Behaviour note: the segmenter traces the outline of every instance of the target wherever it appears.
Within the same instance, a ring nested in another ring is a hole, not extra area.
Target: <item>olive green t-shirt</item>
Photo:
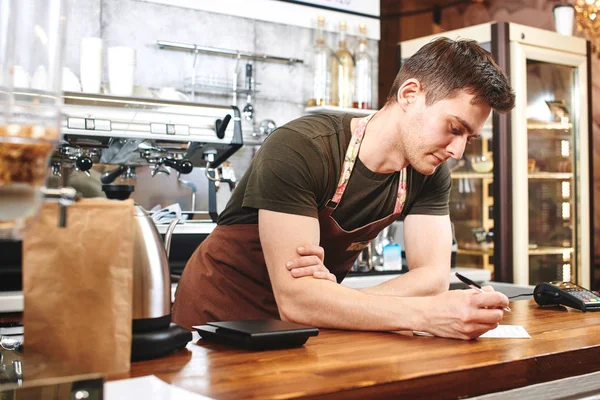
[[[345,154],[352,135],[350,124],[355,115],[348,114],[340,115],[319,114],[301,117],[275,130],[265,141],[254,157],[249,168],[234,191],[225,209],[220,215],[218,225],[249,224],[258,224],[258,209],[315,217],[333,196],[337,186]],[[358,158],[341,201],[332,216],[343,229],[352,230],[389,215],[393,212],[398,189],[399,173],[382,174],[371,171]],[[402,212],[401,219],[410,214],[449,215],[448,203],[451,184],[450,173],[446,163],[442,163],[431,176],[427,176],[415,171],[410,165],[407,170],[407,196]]]

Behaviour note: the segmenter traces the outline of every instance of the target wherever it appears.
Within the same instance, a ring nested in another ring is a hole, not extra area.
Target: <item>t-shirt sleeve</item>
[[[452,182],[450,172],[446,163],[442,163],[438,169],[429,177],[426,180],[420,194],[409,212],[409,215],[421,214],[424,215],[449,215],[449,198]]]
[[[313,217],[318,217],[317,193],[324,186],[314,177],[325,176],[324,166],[322,157],[317,148],[307,136],[291,130],[280,128],[271,135],[263,144],[255,156],[254,167],[249,176],[241,207],[267,210]]]

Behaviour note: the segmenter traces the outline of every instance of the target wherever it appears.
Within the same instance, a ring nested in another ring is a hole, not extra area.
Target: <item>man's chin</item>
[[[424,175],[433,175],[437,168],[438,167],[430,164],[425,164],[427,165],[423,165],[413,166],[413,167],[416,171]]]

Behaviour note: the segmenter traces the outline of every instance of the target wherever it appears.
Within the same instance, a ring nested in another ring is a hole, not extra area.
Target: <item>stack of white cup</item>
[[[107,51],[108,61],[108,72],[109,88],[110,94],[120,96],[131,96],[133,92],[136,61],[136,54],[135,49],[123,46],[109,47]]]
[[[82,91],[88,93],[100,93],[101,87],[103,65],[102,58],[103,48],[102,39],[98,37],[86,37],[81,39],[80,54],[80,74]]]

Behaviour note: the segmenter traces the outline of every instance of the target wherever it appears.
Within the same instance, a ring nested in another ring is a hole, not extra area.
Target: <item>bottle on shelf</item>
[[[353,100],[354,80],[354,59],[347,47],[346,38],[346,32],[347,26],[345,21],[341,21],[339,27],[339,40],[336,52],[331,54],[330,61],[330,74],[331,78],[330,97],[330,105],[347,108],[351,108]]]
[[[390,242],[383,248],[383,271],[402,271],[402,261],[401,246],[395,242],[393,238],[390,238]]]
[[[359,29],[360,37],[358,42],[358,46],[355,52],[355,75],[354,98],[353,107],[361,109],[372,109],[372,88],[373,62],[371,57],[368,53],[366,30],[366,24],[360,24]]]
[[[309,107],[314,106],[322,106],[330,104],[330,73],[329,69],[330,57],[332,52],[325,40],[325,19],[322,15],[317,18],[317,27],[315,44],[313,50],[313,66],[314,78],[311,98],[308,100],[307,104]]]

